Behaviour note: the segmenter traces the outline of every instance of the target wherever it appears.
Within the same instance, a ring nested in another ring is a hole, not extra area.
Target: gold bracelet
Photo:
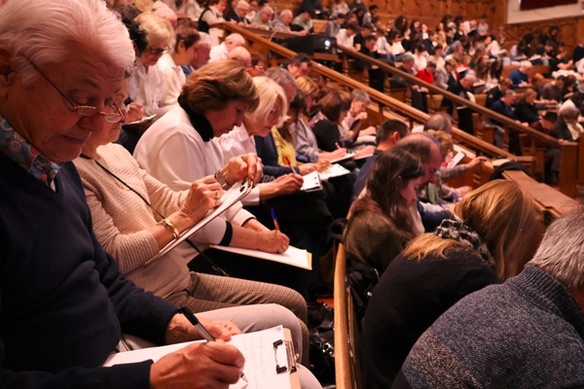
[[[159,222],[171,231],[173,236],[175,240],[179,238],[180,236],[180,234],[178,230],[175,226],[172,221],[167,218],[164,218]]]

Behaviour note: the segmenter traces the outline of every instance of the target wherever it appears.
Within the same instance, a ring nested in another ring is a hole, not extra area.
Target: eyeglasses
[[[268,121],[271,122],[278,122],[282,119],[283,115],[281,111],[279,110],[273,109],[269,112],[268,117]]]
[[[63,97],[80,116],[91,117],[98,114],[104,116],[105,121],[112,124],[125,121],[125,117],[119,105],[113,100],[112,101],[113,107],[105,105],[108,107],[117,112],[107,112],[99,111],[95,106],[82,105],[78,105],[69,98],[46,76],[30,59],[26,58],[27,60],[40,75]]]
[[[169,49],[161,48],[151,48],[149,47],[145,50],[147,51],[152,55],[157,56],[167,52],[168,50]]]

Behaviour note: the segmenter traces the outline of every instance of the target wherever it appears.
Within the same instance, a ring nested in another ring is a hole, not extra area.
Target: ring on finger
[[[215,190],[215,200],[218,200],[219,197],[218,190]]]

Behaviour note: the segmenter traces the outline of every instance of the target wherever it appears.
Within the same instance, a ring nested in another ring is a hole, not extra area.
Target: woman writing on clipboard
[[[190,258],[185,258],[176,248],[153,261],[148,261],[157,255],[162,247],[176,239],[178,234],[195,224],[211,209],[217,206],[223,191],[220,185],[211,175],[194,181],[188,191],[174,192],[140,168],[137,163],[123,147],[112,143],[119,135],[121,122],[111,123],[112,116],[123,115],[124,107],[123,102],[128,93],[123,90],[105,109],[106,130],[94,132],[83,149],[82,156],[74,161],[82,180],[88,204],[91,210],[94,230],[97,238],[104,248],[118,263],[121,273],[139,286],[180,306],[185,305],[204,318],[228,320],[236,325],[229,328],[235,331],[257,330],[281,324],[292,329],[297,349],[302,350],[302,320],[306,320],[306,305],[299,294],[285,287],[233,278],[195,273],[188,270],[187,263]],[[242,166],[251,161],[241,157],[235,157],[223,168],[233,174],[236,166]],[[245,241],[250,249],[255,240],[240,236],[242,228],[233,228],[231,241]],[[275,248],[267,237],[264,251],[273,251]],[[224,223],[223,219],[218,218],[209,223]],[[225,321],[226,326],[232,325]]]

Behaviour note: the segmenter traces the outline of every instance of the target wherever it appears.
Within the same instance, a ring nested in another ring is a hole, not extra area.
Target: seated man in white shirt
[[[345,29],[341,29],[336,35],[337,45],[342,46],[349,48],[354,48],[354,42],[353,40],[355,35],[359,32],[360,29],[357,23],[350,23]]]
[[[162,98],[159,104],[161,111],[165,112],[178,104],[177,100],[186,81],[186,76],[182,70],[181,66],[189,65],[195,57],[195,45],[200,38],[199,34],[194,28],[186,27],[180,27],[176,29],[176,36],[174,50],[166,53],[161,57],[157,64],[158,68],[164,79]]]
[[[229,53],[233,48],[245,45],[245,40],[239,33],[234,33],[227,36],[224,42],[216,46],[211,47],[209,63],[221,60],[227,59]]]

